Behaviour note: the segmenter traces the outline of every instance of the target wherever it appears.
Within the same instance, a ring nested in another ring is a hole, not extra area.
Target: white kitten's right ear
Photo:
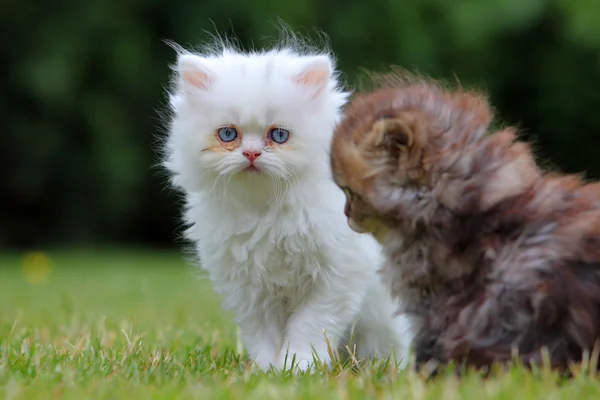
[[[312,98],[314,99],[319,96],[329,83],[333,68],[330,59],[326,56],[314,56],[301,72],[294,76],[294,80],[296,84],[312,91]]]
[[[191,54],[183,54],[179,56],[177,68],[179,73],[179,77],[182,87],[186,92],[190,92],[190,90],[197,90],[208,91],[214,79],[213,75],[206,64],[205,60],[198,56]]]

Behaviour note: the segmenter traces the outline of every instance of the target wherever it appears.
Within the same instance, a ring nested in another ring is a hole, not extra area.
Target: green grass
[[[436,399],[444,400],[463,399],[564,399],[575,400],[600,398],[600,384],[597,379],[581,374],[559,385],[551,373],[531,374],[517,368],[485,380],[472,374],[460,379],[448,375],[429,381],[412,372],[397,370],[382,363],[366,366],[359,372],[337,364],[330,372],[320,369],[314,374],[260,373],[250,368],[240,349],[230,315],[221,311],[219,300],[212,292],[209,283],[183,262],[179,253],[125,252],[93,252],[49,253],[50,261],[40,255],[23,258],[21,254],[0,256],[0,398],[21,399],[267,399]]]

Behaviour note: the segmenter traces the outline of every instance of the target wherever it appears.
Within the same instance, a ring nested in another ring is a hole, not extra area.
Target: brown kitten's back
[[[525,363],[540,363],[543,349],[548,348],[553,366],[565,370],[569,363],[581,360],[585,351],[591,351],[600,339],[600,183],[585,184],[579,177],[545,173],[536,163],[530,147],[519,140],[513,128],[487,134],[493,113],[484,96],[460,89],[452,91],[427,79],[392,77],[376,92],[357,96],[347,107],[347,116],[338,127],[334,136],[331,157],[335,180],[362,201],[347,201],[347,215],[358,220],[363,214],[386,228],[383,244],[389,261],[384,274],[395,295],[415,318],[420,329],[415,340],[418,358],[463,361],[478,366],[511,361],[515,347]]]

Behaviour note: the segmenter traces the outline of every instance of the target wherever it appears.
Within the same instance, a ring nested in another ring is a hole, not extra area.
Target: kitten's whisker
[[[270,208],[279,208],[285,199],[284,194],[290,191],[291,187],[294,186],[294,180],[297,181],[297,177],[293,170],[285,167],[283,172],[282,176],[270,174],[270,178],[275,184],[274,193],[269,205]]]
[[[276,200],[278,193],[278,185],[276,181],[270,172],[268,172],[267,175],[269,182],[274,188],[272,195],[267,205],[268,210],[269,209],[273,206],[274,202],[274,200]]]
[[[221,175],[217,175],[217,177],[215,178],[211,187],[209,190],[209,196],[212,196],[213,191],[219,180],[220,176]],[[211,165],[205,170],[200,179],[202,179],[210,172],[214,172],[215,168]]]
[[[286,174],[285,178],[288,185],[288,189],[290,189],[298,184],[300,180],[296,171],[291,168],[288,167],[286,170]]]
[[[296,171],[292,169],[290,169],[291,177],[295,179],[294,185],[297,185],[300,181],[300,179]]]
[[[280,180],[278,177],[271,173],[268,174],[270,181],[274,187],[273,194],[268,204],[269,209],[278,207],[281,202],[283,201],[284,189]]]
[[[233,175],[231,172],[230,172],[225,175],[225,178],[223,186],[223,193],[227,193],[228,192],[227,190],[229,183],[230,182]]]
[[[221,184],[223,176],[224,175],[222,171],[221,170],[215,179],[211,188],[209,191],[209,195],[213,196],[212,195],[216,187]]]

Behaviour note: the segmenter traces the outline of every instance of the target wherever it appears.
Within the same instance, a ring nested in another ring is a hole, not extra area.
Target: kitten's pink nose
[[[255,151],[244,151],[243,154],[250,162],[253,162],[255,159],[261,155],[261,152]]]

